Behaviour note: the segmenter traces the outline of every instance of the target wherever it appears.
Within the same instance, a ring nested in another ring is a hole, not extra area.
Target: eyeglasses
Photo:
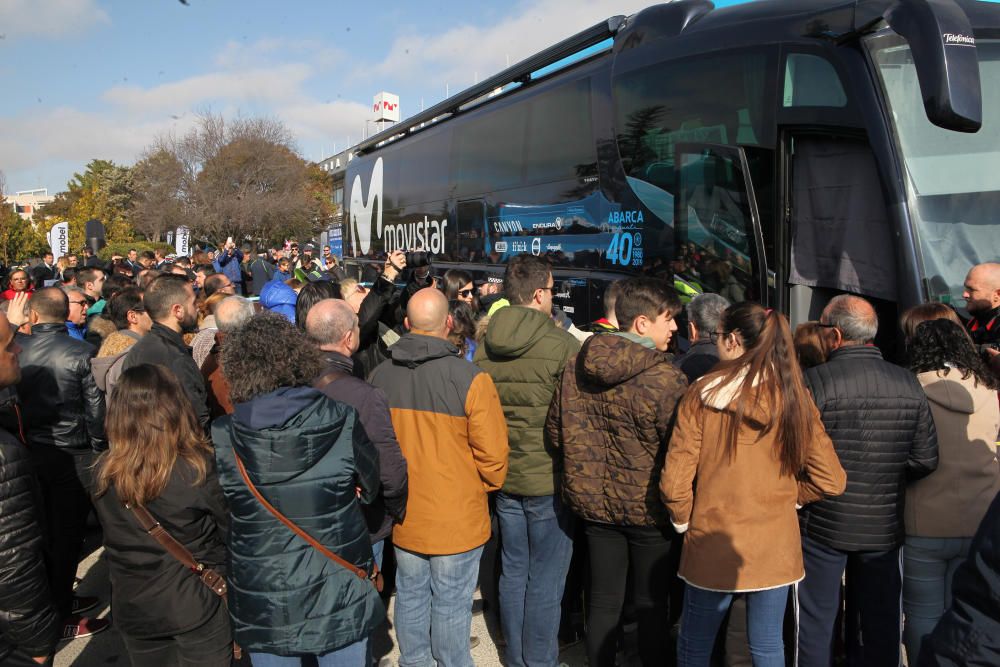
[[[471,289],[464,289],[458,291],[458,295],[464,298],[467,298],[473,295],[473,290]]]
[[[70,305],[75,305],[86,306],[88,302],[87,301],[69,300]]]
[[[539,289],[549,291],[551,292],[554,291],[554,285],[549,287],[542,287],[537,289]]]

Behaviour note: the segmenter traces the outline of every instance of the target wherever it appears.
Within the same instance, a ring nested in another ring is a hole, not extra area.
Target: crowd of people
[[[582,614],[587,660],[592,667],[626,664],[831,666],[840,656],[857,665],[933,665],[1000,664],[1000,365],[1000,263],[972,267],[965,284],[969,321],[941,303],[918,304],[895,322],[880,321],[872,304],[858,294],[833,297],[817,320],[792,328],[782,312],[708,292],[681,303],[674,285],[649,277],[625,277],[606,286],[603,318],[579,328],[553,310],[553,269],[542,256],[514,256],[500,278],[479,281],[455,268],[438,276],[425,258],[395,251],[371,275],[349,278],[327,248],[254,255],[229,240],[218,250],[181,257],[132,252],[105,265],[91,253],[9,272],[0,314],[0,658],[47,664],[58,643],[104,631],[112,620],[85,615],[100,603],[73,590],[91,512],[103,536],[114,622],[134,665],[301,665],[368,667],[374,662],[373,635],[386,621],[386,599],[395,591],[394,625],[402,667],[468,667],[472,663],[472,603],[476,587],[499,624],[504,663],[513,667],[556,667],[574,618]],[[900,328],[903,357],[887,360],[874,344],[877,331]]]

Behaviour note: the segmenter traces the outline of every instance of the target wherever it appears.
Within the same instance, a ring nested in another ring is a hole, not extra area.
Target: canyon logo
[[[433,254],[443,253],[445,246],[445,231],[449,220],[431,220],[425,215],[422,220],[392,224],[383,224],[383,196],[384,170],[382,158],[378,158],[373,167],[365,199],[361,176],[355,175],[351,190],[349,224],[353,237],[354,251],[356,255],[366,255],[372,249],[373,229],[375,237],[383,240],[385,253],[396,250],[410,250],[427,251]]]

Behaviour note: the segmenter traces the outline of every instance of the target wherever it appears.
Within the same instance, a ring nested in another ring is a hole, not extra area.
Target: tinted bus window
[[[839,77],[832,64],[825,59],[814,55],[797,53],[788,55],[785,65],[783,107],[823,106],[830,107],[844,107],[847,103],[847,97]]]
[[[596,149],[591,129],[590,84],[589,78],[566,84],[538,95],[531,100],[528,136],[526,147],[526,178],[529,183],[576,179],[596,174]]]
[[[406,146],[406,150],[400,150],[397,155],[399,177],[396,204],[403,205],[428,202],[448,198],[448,186],[450,145],[451,132],[446,130],[438,130],[433,134],[413,140]]]
[[[459,194],[477,194],[517,186],[522,182],[524,138],[527,116],[522,105],[516,104],[502,109],[490,110],[457,126],[455,132],[456,154],[455,158],[457,190]]]
[[[656,64],[619,75],[615,80],[616,130],[620,153],[627,174],[673,194],[674,148],[677,143],[711,143],[735,145],[770,145],[773,141],[773,100],[768,99],[768,55],[761,52],[740,52]]]

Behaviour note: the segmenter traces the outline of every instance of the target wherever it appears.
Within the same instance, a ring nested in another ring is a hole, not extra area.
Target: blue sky
[[[327,0],[188,0],[187,7],[178,0],[0,0],[0,88],[6,92],[0,110],[0,168],[6,175],[8,193],[42,186],[55,193],[93,157],[131,165],[159,135],[186,132],[201,109],[227,115],[268,115],[282,120],[296,137],[300,154],[314,161],[361,139],[374,95],[382,89],[400,95],[403,117],[454,92],[611,15],[632,13],[651,3],[647,0],[481,0],[477,2],[442,0],[340,3]]]

